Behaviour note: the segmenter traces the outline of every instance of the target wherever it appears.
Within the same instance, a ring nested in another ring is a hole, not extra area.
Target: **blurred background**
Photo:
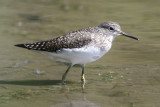
[[[0,107],[33,107],[37,106],[42,107],[156,107],[160,106],[160,58],[160,6],[160,0],[0,0]],[[70,72],[67,78],[67,85],[63,87],[60,83],[61,77],[67,68],[66,64],[57,63],[37,53],[20,48],[14,47],[15,44],[37,42],[37,41],[48,40],[75,30],[92,26],[96,26],[105,21],[112,21],[117,22],[120,24],[123,31],[140,39],[139,41],[123,37],[117,37],[114,42],[112,48],[109,53],[108,53],[98,61],[86,65],[86,75],[87,83],[83,94],[80,83],[81,67],[77,65]]]

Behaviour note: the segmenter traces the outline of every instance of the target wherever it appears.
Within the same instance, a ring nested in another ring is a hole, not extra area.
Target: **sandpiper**
[[[99,59],[111,49],[112,43],[115,37],[119,36],[120,35],[132,38],[136,40],[140,40],[139,39],[133,36],[129,35],[121,30],[120,26],[118,23],[110,21],[105,21],[107,22],[104,22],[98,26],[85,28],[71,32],[61,36],[55,38],[50,40],[42,41],[33,43],[19,44],[14,45],[20,47],[25,48],[30,50],[34,50],[43,54],[56,61],[69,63],[69,66],[65,73],[63,74],[62,79],[62,83],[65,84],[65,82],[66,76],[69,71],[73,65],[77,64],[81,64],[82,66],[82,73],[81,78],[82,84],[85,84],[85,79],[84,75],[85,67],[86,64],[97,60]]]

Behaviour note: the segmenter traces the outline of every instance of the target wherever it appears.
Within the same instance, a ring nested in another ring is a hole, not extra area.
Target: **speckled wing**
[[[91,41],[91,32],[89,28],[85,28],[87,29],[83,29],[69,33],[65,35],[55,38],[50,40],[38,42],[25,44],[18,44],[14,46],[16,46],[29,49],[32,50],[46,51],[51,52],[56,52],[58,50],[65,49],[69,48],[67,49],[76,48],[80,48],[90,43]],[[87,33],[88,35],[88,36],[86,35]]]

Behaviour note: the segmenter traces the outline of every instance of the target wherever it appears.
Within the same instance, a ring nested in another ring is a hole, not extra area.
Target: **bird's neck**
[[[107,39],[107,41],[112,43],[113,42],[115,37],[113,36],[108,36]]]

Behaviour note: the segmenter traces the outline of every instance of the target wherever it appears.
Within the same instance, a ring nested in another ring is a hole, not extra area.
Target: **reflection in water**
[[[76,101],[71,100],[68,94],[66,96],[69,101],[70,102],[65,103],[61,103],[50,106],[51,107],[101,107],[99,106],[98,106],[91,102],[86,99],[86,94],[84,93],[82,93],[82,100]]]

